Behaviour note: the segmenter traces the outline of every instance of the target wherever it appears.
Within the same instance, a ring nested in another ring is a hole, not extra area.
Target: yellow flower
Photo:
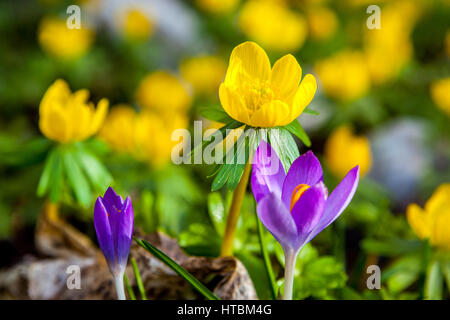
[[[446,183],[439,186],[430,198],[425,204],[425,208],[423,209],[416,204],[410,204],[407,209],[407,219],[409,224],[419,238],[423,239],[428,238],[432,245],[446,250],[450,250],[450,184]]]
[[[94,104],[88,101],[89,93],[85,88],[72,93],[67,83],[63,80],[59,79],[49,87],[41,101],[39,111],[39,124],[41,132],[48,138],[54,140],[64,143],[79,141],[85,140],[98,132],[106,116],[109,103],[107,99],[101,99],[98,104],[95,110]]]
[[[144,14],[138,10],[133,9],[126,12],[125,17],[123,23],[123,29],[124,33],[128,38],[138,40],[144,40],[148,38],[153,34],[155,29],[155,25],[153,21],[148,17]]]
[[[93,32],[89,29],[85,28],[82,25],[81,29],[69,29],[66,24],[66,20],[64,20],[52,17],[48,17],[43,19],[39,26],[38,39],[41,46],[45,51],[51,55],[61,59],[75,59],[84,55],[89,49],[92,43],[94,36]]]
[[[241,10],[239,18],[239,27],[248,37],[256,41],[265,47],[282,52],[290,51],[294,51],[300,48],[303,44],[307,35],[307,24],[304,18],[299,14],[290,10],[285,5],[273,1],[263,0],[252,0],[245,3]]]
[[[190,106],[191,98],[185,87],[176,76],[164,71],[156,71],[146,76],[141,82],[137,90],[136,97],[139,105],[149,110],[156,112],[163,112],[170,111],[185,110]]]
[[[433,102],[443,111],[448,115],[450,116],[450,77],[442,79],[433,82],[430,87],[431,95]]]
[[[118,105],[113,108],[106,118],[102,127],[99,133],[100,138],[104,140],[116,150],[122,152],[133,153],[136,147],[135,136],[135,126],[137,115],[134,109],[129,106],[123,105]]]
[[[289,54],[282,57],[275,63],[272,69],[268,57],[263,49],[253,42],[246,42],[237,46],[232,52],[225,79],[219,89],[219,97],[224,109],[233,119],[255,127],[270,127],[287,125],[300,115],[313,98],[317,87],[315,78],[310,74],[306,75],[301,83],[302,70],[294,57]]]
[[[221,58],[214,56],[203,56],[199,57],[195,57],[187,59],[181,63],[180,70],[183,77],[187,82],[191,84],[197,94],[216,94],[220,84],[222,81],[226,72],[226,63]]]
[[[341,51],[333,56],[318,62],[314,68],[326,94],[331,97],[343,101],[350,101],[361,97],[369,90],[370,84],[370,79],[365,59],[362,53],[355,51]]]
[[[334,34],[337,28],[338,24],[338,20],[335,13],[331,10],[325,7],[313,7],[307,11],[307,19],[311,36],[316,39],[321,40],[327,39]]]
[[[381,28],[372,30],[365,28],[364,43],[364,51],[367,57],[368,68],[373,82],[380,84],[384,83],[398,75],[402,69],[411,59],[413,54],[413,50],[410,38],[411,31],[420,11],[418,4],[410,1],[399,1],[382,8]]]
[[[215,14],[221,14],[230,12],[235,9],[238,4],[241,0],[195,0],[196,5],[205,11]]]
[[[179,143],[179,141],[172,141],[172,134],[174,130],[187,128],[188,120],[184,114],[177,113],[161,115],[146,111],[139,113],[136,123],[136,137],[137,157],[157,167],[159,167],[170,162],[173,147]]]
[[[368,172],[371,166],[371,153],[369,140],[364,136],[355,136],[353,133],[351,128],[346,126],[341,126],[332,132],[325,145],[324,153],[327,165],[336,177],[344,177],[350,169],[358,165],[360,166],[360,173],[362,177]]]

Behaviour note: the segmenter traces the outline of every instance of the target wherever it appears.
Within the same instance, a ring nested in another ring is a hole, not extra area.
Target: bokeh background
[[[218,256],[231,191],[225,189],[211,194],[211,167],[206,165],[175,165],[171,163],[172,131],[178,128],[192,129],[194,120],[202,120],[204,128],[219,128],[220,124],[202,118],[202,110],[219,105],[218,87],[225,74],[230,53],[235,46],[247,40],[255,41],[267,51],[272,63],[287,52],[293,54],[302,66],[303,74],[313,73],[318,81],[318,90],[309,108],[314,112],[301,115],[299,120],[312,141],[311,148],[320,159],[325,169],[325,180],[330,189],[356,164],[360,164],[363,177],[354,200],[340,219],[303,250],[298,265],[294,297],[324,299],[350,298],[391,299],[448,298],[450,289],[450,239],[443,234],[450,234],[450,192],[443,195],[443,204],[429,216],[448,214],[431,232],[440,233],[441,241],[425,235],[407,219],[408,208],[413,202],[423,208],[438,187],[450,181],[450,1],[444,0],[328,0],[154,0],[140,1],[100,0],[70,1],[47,0],[31,1],[0,1],[0,267],[10,267],[27,255],[35,252],[33,231],[46,198],[36,194],[45,161],[55,142],[45,137],[39,128],[39,106],[44,93],[58,79],[64,79],[73,91],[86,88],[95,104],[102,98],[110,100],[109,112],[99,132],[83,143],[111,174],[105,178],[119,193],[132,195],[137,225],[147,233],[159,230],[175,238],[188,254],[206,256]],[[250,273],[260,298],[269,297],[256,234],[255,205],[249,189],[242,212],[235,252]],[[105,191],[93,184],[86,206],[81,203],[64,177],[69,187],[63,188],[59,199],[62,216],[95,240],[92,220],[92,206],[96,197]],[[365,285],[366,265],[379,264],[383,273],[381,290],[368,290]],[[81,29],[67,29],[68,5],[81,6]],[[365,10],[374,3],[381,8],[381,29],[370,30],[366,23],[371,14]],[[269,241],[277,278],[281,278],[282,252],[274,241]],[[298,140],[301,153],[309,150]]]

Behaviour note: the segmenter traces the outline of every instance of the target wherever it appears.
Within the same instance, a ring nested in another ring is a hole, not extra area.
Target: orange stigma
[[[310,188],[310,186],[306,184],[300,184],[296,186],[292,193],[291,198],[290,207],[290,211],[292,211],[292,209],[297,202],[306,190]]]

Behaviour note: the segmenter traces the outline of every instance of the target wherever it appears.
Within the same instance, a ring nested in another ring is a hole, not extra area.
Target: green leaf
[[[141,279],[140,272],[137,265],[135,258],[131,257],[131,262],[136,281],[139,291],[141,295],[141,299],[143,300],[147,300],[145,289]]]
[[[296,143],[294,139],[290,133],[286,129],[280,128],[276,128],[269,131],[269,141],[271,145],[277,154],[281,161],[286,172],[287,172],[293,162],[300,156],[298,148]]]
[[[199,111],[201,115],[202,116],[207,119],[221,123],[229,123],[233,121],[234,121],[234,119],[230,117],[220,105],[212,105],[214,106],[210,106],[202,108]]]
[[[164,263],[184,279],[195,289],[200,293],[206,298],[210,300],[221,300],[212,292],[198,280],[182,267],[161,251],[155,247],[145,240],[140,240],[134,237],[134,239],[138,244]]]
[[[60,200],[64,185],[64,174],[63,161],[61,152],[58,148],[55,151],[55,162],[53,168],[52,179],[50,187],[50,192],[49,196],[51,202],[56,203]]]
[[[393,238],[394,239],[375,240],[377,239],[364,239],[361,246],[366,252],[370,253],[374,253],[379,255],[390,256],[396,256],[402,254],[406,254],[416,252],[421,249],[424,245],[422,241],[418,240],[409,240]]]
[[[425,300],[441,300],[443,292],[443,277],[438,260],[433,260],[430,264],[427,270],[425,285]]]
[[[310,109],[311,108],[306,108],[302,113],[314,115],[320,115],[320,113],[318,111]]]
[[[219,192],[215,192],[208,194],[207,199],[208,212],[211,220],[217,233],[222,236],[224,232],[226,223],[225,210],[224,204],[221,196]]]
[[[112,183],[113,179],[109,172],[97,158],[92,154],[83,148],[78,148],[76,155],[78,163],[79,163],[97,192],[104,192],[108,187]]]
[[[57,156],[57,152],[55,149],[51,150],[47,157],[42,174],[40,178],[37,190],[37,194],[40,198],[41,197],[46,194],[52,180],[53,173],[56,167]]]
[[[124,276],[124,283],[127,290],[128,294],[130,298],[130,300],[136,300],[136,297],[130,284],[129,281],[129,280],[125,273]]]
[[[296,136],[308,147],[312,146],[311,145],[311,142],[308,136],[296,118],[294,121],[293,121],[289,124],[283,127],[286,129],[290,132]]]
[[[237,187],[238,184],[241,179],[243,173],[249,157],[249,147],[248,138],[244,136],[244,143],[238,146],[235,156],[235,166],[232,170],[228,180],[227,185],[228,189],[233,190]]]
[[[210,146],[211,148],[223,141],[230,132],[230,130],[238,128],[245,125],[237,121],[233,120],[233,121],[225,125],[211,134],[208,138],[217,134],[221,137],[222,137],[222,139],[216,138],[218,139],[212,139],[212,141],[209,140],[211,139],[205,139],[200,143],[193,147],[193,148],[189,154],[188,157],[194,157],[195,153],[202,150],[207,146]]]
[[[63,154],[63,161],[65,170],[64,170],[68,178],[71,187],[75,194],[76,198],[81,205],[85,207],[88,207],[91,201],[91,189],[87,180],[80,166],[74,153],[73,149],[66,149]]]

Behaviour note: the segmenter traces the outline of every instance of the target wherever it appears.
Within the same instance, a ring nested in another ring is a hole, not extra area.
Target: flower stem
[[[294,275],[296,260],[298,253],[291,249],[286,249],[285,251],[284,249],[285,257],[285,273],[284,290],[284,294],[283,299],[286,300],[292,300],[293,289]]]
[[[233,256],[233,243],[235,235],[238,220],[242,204],[245,194],[248,182],[251,169],[251,156],[245,166],[241,179],[236,188],[233,194],[231,205],[228,213],[226,226],[222,244],[221,252],[220,257]]]
[[[124,279],[124,275],[123,273],[119,273],[115,275],[114,276],[114,280],[117,294],[118,300],[126,300],[124,288],[124,282],[123,277]]]

